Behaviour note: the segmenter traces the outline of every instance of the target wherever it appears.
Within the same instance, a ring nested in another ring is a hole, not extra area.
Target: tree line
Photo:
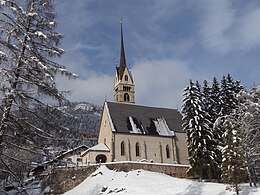
[[[229,73],[226,77],[225,75],[220,82],[214,77],[211,84],[205,80],[202,87],[198,81],[194,82],[191,79],[189,84],[183,91],[183,99],[182,110],[184,123],[183,128],[187,135],[187,139],[190,167],[188,174],[199,177],[200,181],[203,179],[215,179],[230,184],[230,188],[235,189],[238,195],[239,189],[239,184],[249,179],[251,185],[256,185],[258,181],[260,173],[260,120],[260,86],[253,86],[250,90],[246,90],[238,81],[234,80]]]

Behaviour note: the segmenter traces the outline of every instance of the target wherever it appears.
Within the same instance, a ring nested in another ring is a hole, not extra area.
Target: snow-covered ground
[[[236,193],[225,190],[227,185],[217,183],[201,182],[194,181],[186,179],[182,179],[171,177],[167,175],[158,173],[141,170],[135,170],[128,172],[118,172],[110,170],[105,166],[101,166],[101,167],[79,185],[73,189],[65,193],[65,195],[102,195],[100,194],[119,195],[121,194],[126,195],[232,195]],[[252,188],[247,184],[243,184],[242,187],[241,195],[260,195],[260,188]]]

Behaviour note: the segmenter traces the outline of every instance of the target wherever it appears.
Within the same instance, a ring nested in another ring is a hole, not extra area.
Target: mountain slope
[[[73,102],[66,105],[59,107],[59,111],[60,110],[70,115],[61,116],[55,121],[57,125],[61,126],[65,129],[68,130],[64,132],[64,137],[65,137],[70,140],[69,141],[67,146],[69,148],[75,147],[79,145],[85,144],[89,146],[96,144],[102,111],[102,110],[101,106],[96,106],[96,105],[84,102]]]

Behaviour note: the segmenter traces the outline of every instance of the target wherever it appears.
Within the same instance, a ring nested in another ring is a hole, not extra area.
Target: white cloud
[[[241,25],[239,31],[239,35],[238,35],[241,39],[243,48],[249,48],[247,49],[253,48],[259,46],[260,42],[260,27],[259,23],[260,19],[260,7],[259,7],[252,10],[251,10],[242,18],[241,19]]]
[[[216,50],[222,52],[228,52],[231,48],[232,40],[233,42],[232,37],[229,37],[230,31],[234,22],[235,18],[235,11],[232,7],[231,1],[224,0],[220,0],[206,1],[203,0],[203,10],[205,14],[204,19],[202,23],[201,34],[202,40],[205,46],[214,50]]]
[[[64,90],[71,90],[71,95],[67,96],[67,98],[71,101],[79,102],[80,101],[88,102],[100,105],[103,104],[103,103],[106,98],[110,101],[113,101],[112,96],[113,98],[113,81],[114,77],[107,75],[102,74],[96,75],[98,74],[90,76],[88,79],[80,79],[72,80],[58,79],[57,81],[59,89]]]
[[[157,61],[147,61],[137,62],[132,71],[136,87],[136,100],[137,104],[151,105],[156,106],[166,107],[170,107],[174,108],[179,107],[180,109],[182,89],[187,85],[187,83],[191,77],[191,74],[185,63],[172,60],[159,60]]]
[[[256,48],[260,43],[260,29],[259,25],[260,15],[260,9],[259,5],[251,6],[249,2],[246,8],[240,7],[234,5],[235,1],[223,0],[218,0],[208,1],[202,0],[201,8],[202,6],[203,19],[201,25],[201,29],[200,36],[203,43],[206,48],[212,51],[219,52],[225,54],[235,51],[245,51]]]
[[[186,86],[188,82],[191,77],[191,73],[187,67],[185,63],[172,60],[160,60],[156,61],[145,61],[137,62],[135,66],[133,67],[132,72],[134,78],[136,93],[136,102],[137,104],[153,106],[177,108],[181,109],[181,99],[182,89]],[[66,90],[71,90],[72,94],[67,97],[70,101],[85,101],[97,104],[102,104],[106,97],[108,101],[113,101],[113,88],[114,74],[113,76],[102,74],[91,74],[88,79],[82,79],[70,80],[58,79],[58,88]]]

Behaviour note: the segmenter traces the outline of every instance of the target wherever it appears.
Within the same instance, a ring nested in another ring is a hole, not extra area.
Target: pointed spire
[[[122,17],[120,21],[121,27],[121,46],[120,57],[120,61],[119,68],[120,78],[122,78],[124,71],[124,70],[126,66],[126,61],[124,48],[123,35],[123,26]]]

